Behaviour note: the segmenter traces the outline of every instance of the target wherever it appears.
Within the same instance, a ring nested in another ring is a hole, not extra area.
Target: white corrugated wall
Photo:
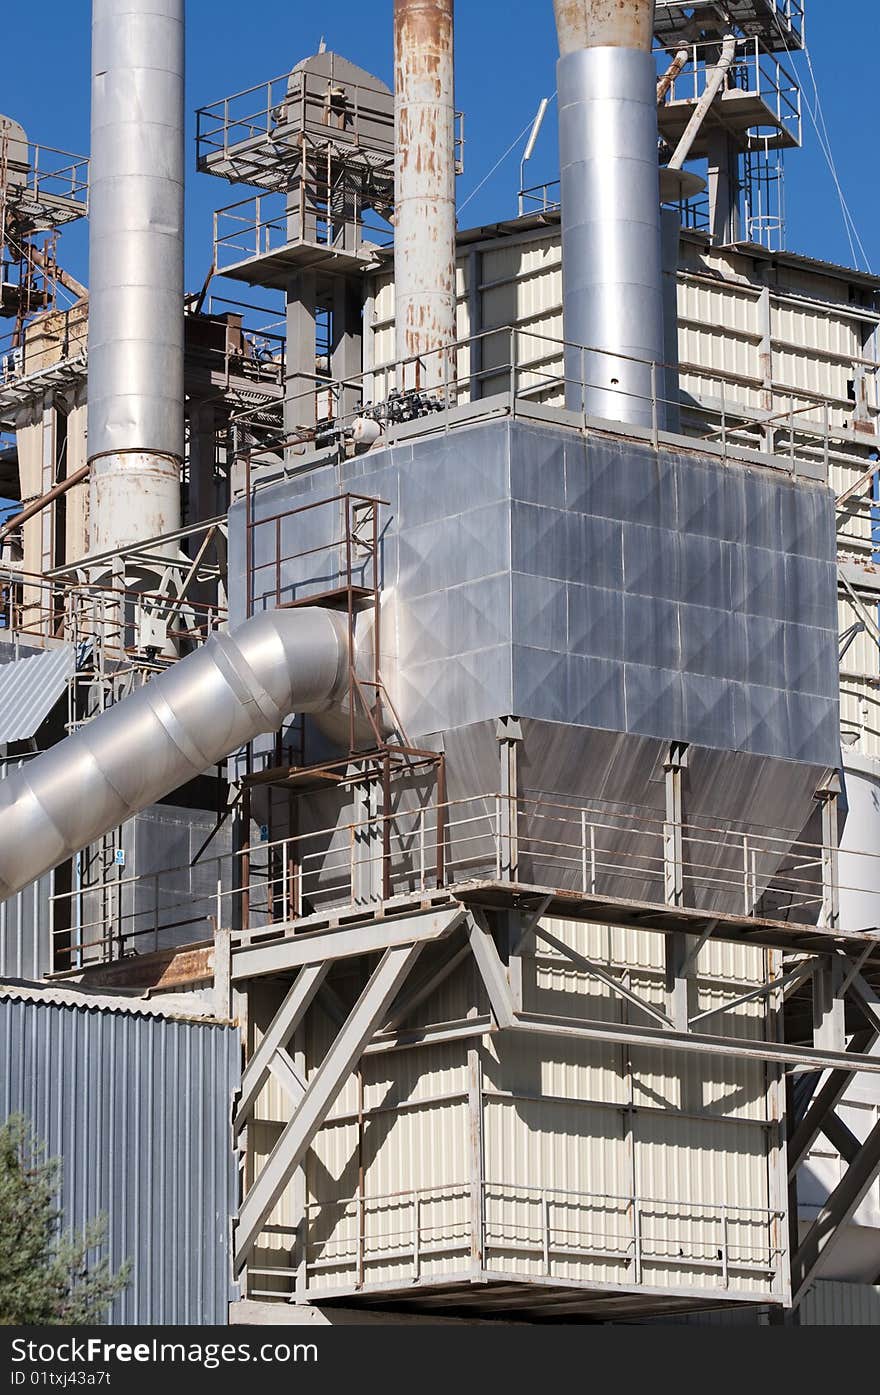
[[[306,1200],[306,1282],[310,1293],[459,1277],[476,1266],[500,1276],[750,1295],[781,1291],[784,1229],[770,1214],[781,1207],[784,1185],[777,1127],[778,1097],[763,1064],[506,1032],[468,1041],[367,1055],[335,1103],[307,1161],[305,1177],[292,1183],[270,1219],[257,1263],[284,1270],[283,1276],[252,1276],[251,1293],[291,1291],[295,1262],[294,1234]],[[625,1021],[635,1011],[588,973],[541,945],[537,958],[524,960],[524,1007],[529,1011],[611,1022]],[[665,1001],[662,935],[547,920],[547,929],[612,971],[626,970],[629,988],[660,1007]],[[692,998],[693,1012],[721,1006],[766,980],[775,956],[761,949],[712,943],[702,950]],[[438,988],[410,1025],[460,1021],[487,1008],[469,961]],[[261,1095],[252,1132],[252,1166],[260,1167],[290,1111],[277,1085],[269,1084]],[[337,1031],[332,1008],[318,997],[296,1046],[301,1066],[315,1070]],[[772,1009],[761,999],[720,1014],[713,1024],[743,1038],[761,1038],[772,1026]],[[356,993],[343,979],[333,979],[338,1006]]]

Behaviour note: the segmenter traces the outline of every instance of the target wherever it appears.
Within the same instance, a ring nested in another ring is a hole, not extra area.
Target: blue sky
[[[188,0],[188,108],[194,108],[279,74],[317,48],[320,39],[389,82],[391,76],[392,0],[330,0],[322,6],[290,0],[279,6],[242,7],[239,0]],[[464,201],[531,118],[541,97],[553,93],[556,50],[551,0],[460,0],[457,9],[457,101],[467,114],[467,169],[459,184],[459,202]],[[873,269],[880,270],[880,181],[876,178],[878,137],[876,59],[880,27],[878,0],[806,0],[811,53],[841,183]],[[43,0],[40,5],[8,7],[3,22],[5,54],[2,109],[25,125],[31,140],[81,153],[88,152],[89,0]],[[805,150],[790,154],[786,171],[789,249],[851,265],[852,259],[834,184],[809,121],[805,115]],[[210,266],[211,211],[248,194],[193,172],[189,182],[187,287],[197,290]],[[490,222],[515,214],[519,158],[515,152],[463,210],[462,226]],[[548,119],[531,166],[530,183],[556,177],[555,127]],[[77,226],[64,233],[61,258],[75,274],[86,275],[86,232]],[[806,102],[812,91],[801,59]]]

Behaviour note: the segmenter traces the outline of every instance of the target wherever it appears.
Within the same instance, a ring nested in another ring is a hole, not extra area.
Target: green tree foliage
[[[91,1223],[81,1234],[64,1234],[58,1201],[62,1176],[60,1159],[46,1159],[44,1149],[25,1117],[14,1114],[0,1128],[0,1326],[96,1325],[106,1320],[108,1306],[128,1283],[131,1268],[127,1261],[114,1275],[106,1258],[89,1259],[103,1248],[106,1237],[106,1220],[102,1217]]]

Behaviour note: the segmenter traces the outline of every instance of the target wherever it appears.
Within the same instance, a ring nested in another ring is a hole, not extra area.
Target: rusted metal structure
[[[456,338],[455,244],[456,232],[454,54],[454,0],[395,0],[394,13],[396,150],[395,269],[397,360],[405,365],[402,388],[440,389],[452,379],[451,346]]]

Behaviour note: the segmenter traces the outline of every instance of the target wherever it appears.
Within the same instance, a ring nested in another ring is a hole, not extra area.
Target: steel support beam
[[[304,1017],[329,969],[329,962],[320,965],[306,966],[300,973],[284,1000],[244,1071],[235,1122],[236,1133],[247,1122],[277,1052],[286,1046]]]
[[[838,805],[840,790],[840,777],[835,773],[828,785],[818,793],[821,806],[823,902],[819,920],[820,927],[831,930],[838,930],[840,922],[840,911],[838,821]]]
[[[470,918],[469,940],[480,974],[488,995],[491,1008],[499,1028],[507,1028],[513,1025],[513,1002],[507,974],[485,916],[479,911],[473,911]]]
[[[578,952],[574,950],[542,927],[537,927],[535,932],[538,937],[561,954],[575,966],[582,969],[607,987],[616,995],[668,1028],[674,1025],[671,1019],[659,1009],[641,999],[624,985],[622,981],[604,970]]]
[[[813,976],[813,1036],[815,1048],[844,1051],[846,1042],[845,1019],[845,1003],[841,991],[844,978],[845,962],[840,956],[829,959],[817,961]]]
[[[287,972],[303,966],[379,952],[396,945],[440,939],[449,934],[466,920],[466,912],[460,906],[448,910],[405,916],[398,919],[382,918],[363,924],[294,935],[262,945],[233,950],[232,979],[236,981]]]
[[[880,1073],[880,1057],[850,1058],[845,1054],[769,1042],[754,1041],[652,1028],[638,1028],[628,1024],[593,1022],[528,1014],[517,1014],[513,1024],[514,1028],[547,1036],[556,1036],[615,1044],[627,1044],[668,1050],[689,1051],[723,1057],[806,1066],[816,1070],[832,1070],[842,1067],[849,1071]]]
[[[853,1036],[846,1054],[852,1060],[850,1064],[832,1071],[804,1116],[791,1133],[788,1142],[788,1156],[789,1176],[794,1179],[799,1168],[821,1132],[826,1118],[837,1106],[852,1082],[853,1074],[860,1068],[858,1058],[865,1055],[872,1048],[880,1033],[871,1031],[865,1031]]]
[[[465,944],[455,951],[445,961],[413,987],[403,998],[398,999],[382,1028],[382,1032],[393,1032],[425,1001],[429,998],[446,979],[469,957],[471,952],[469,946]]]
[[[503,881],[515,881],[518,876],[518,746],[522,739],[521,725],[517,719],[509,717],[497,720],[496,735],[499,746],[500,768],[500,826],[498,831],[500,842],[500,874]]]
[[[288,1053],[285,1049],[281,1048],[274,1055],[269,1064],[269,1071],[285,1092],[292,1108],[297,1109],[301,1103],[307,1088],[306,1082],[297,1071],[295,1066]]]
[[[860,972],[857,971],[851,975],[846,991],[847,995],[851,998],[873,1031],[880,1033],[880,1000],[872,987],[864,978]]]
[[[852,1132],[836,1112],[829,1112],[822,1126],[822,1131],[826,1138],[849,1165],[854,1163],[862,1146],[860,1141]]]
[[[678,907],[684,905],[684,816],[683,773],[688,767],[688,748],[686,743],[671,742],[664,762],[666,806],[664,832],[664,864],[665,900],[667,904]]]
[[[235,1231],[235,1265],[238,1273],[244,1265],[255,1241],[325,1120],[328,1113],[421,952],[422,943],[411,943],[387,949],[344,1025],[308,1086],[299,1107],[284,1129],[259,1175],[243,1201]]]
[[[875,1180],[880,1163],[880,1121],[878,1121],[850,1164],[840,1182],[828,1199],[792,1260],[792,1290],[794,1306],[799,1303],[812,1283],[820,1267],[842,1238],[844,1228],[850,1220]]]

